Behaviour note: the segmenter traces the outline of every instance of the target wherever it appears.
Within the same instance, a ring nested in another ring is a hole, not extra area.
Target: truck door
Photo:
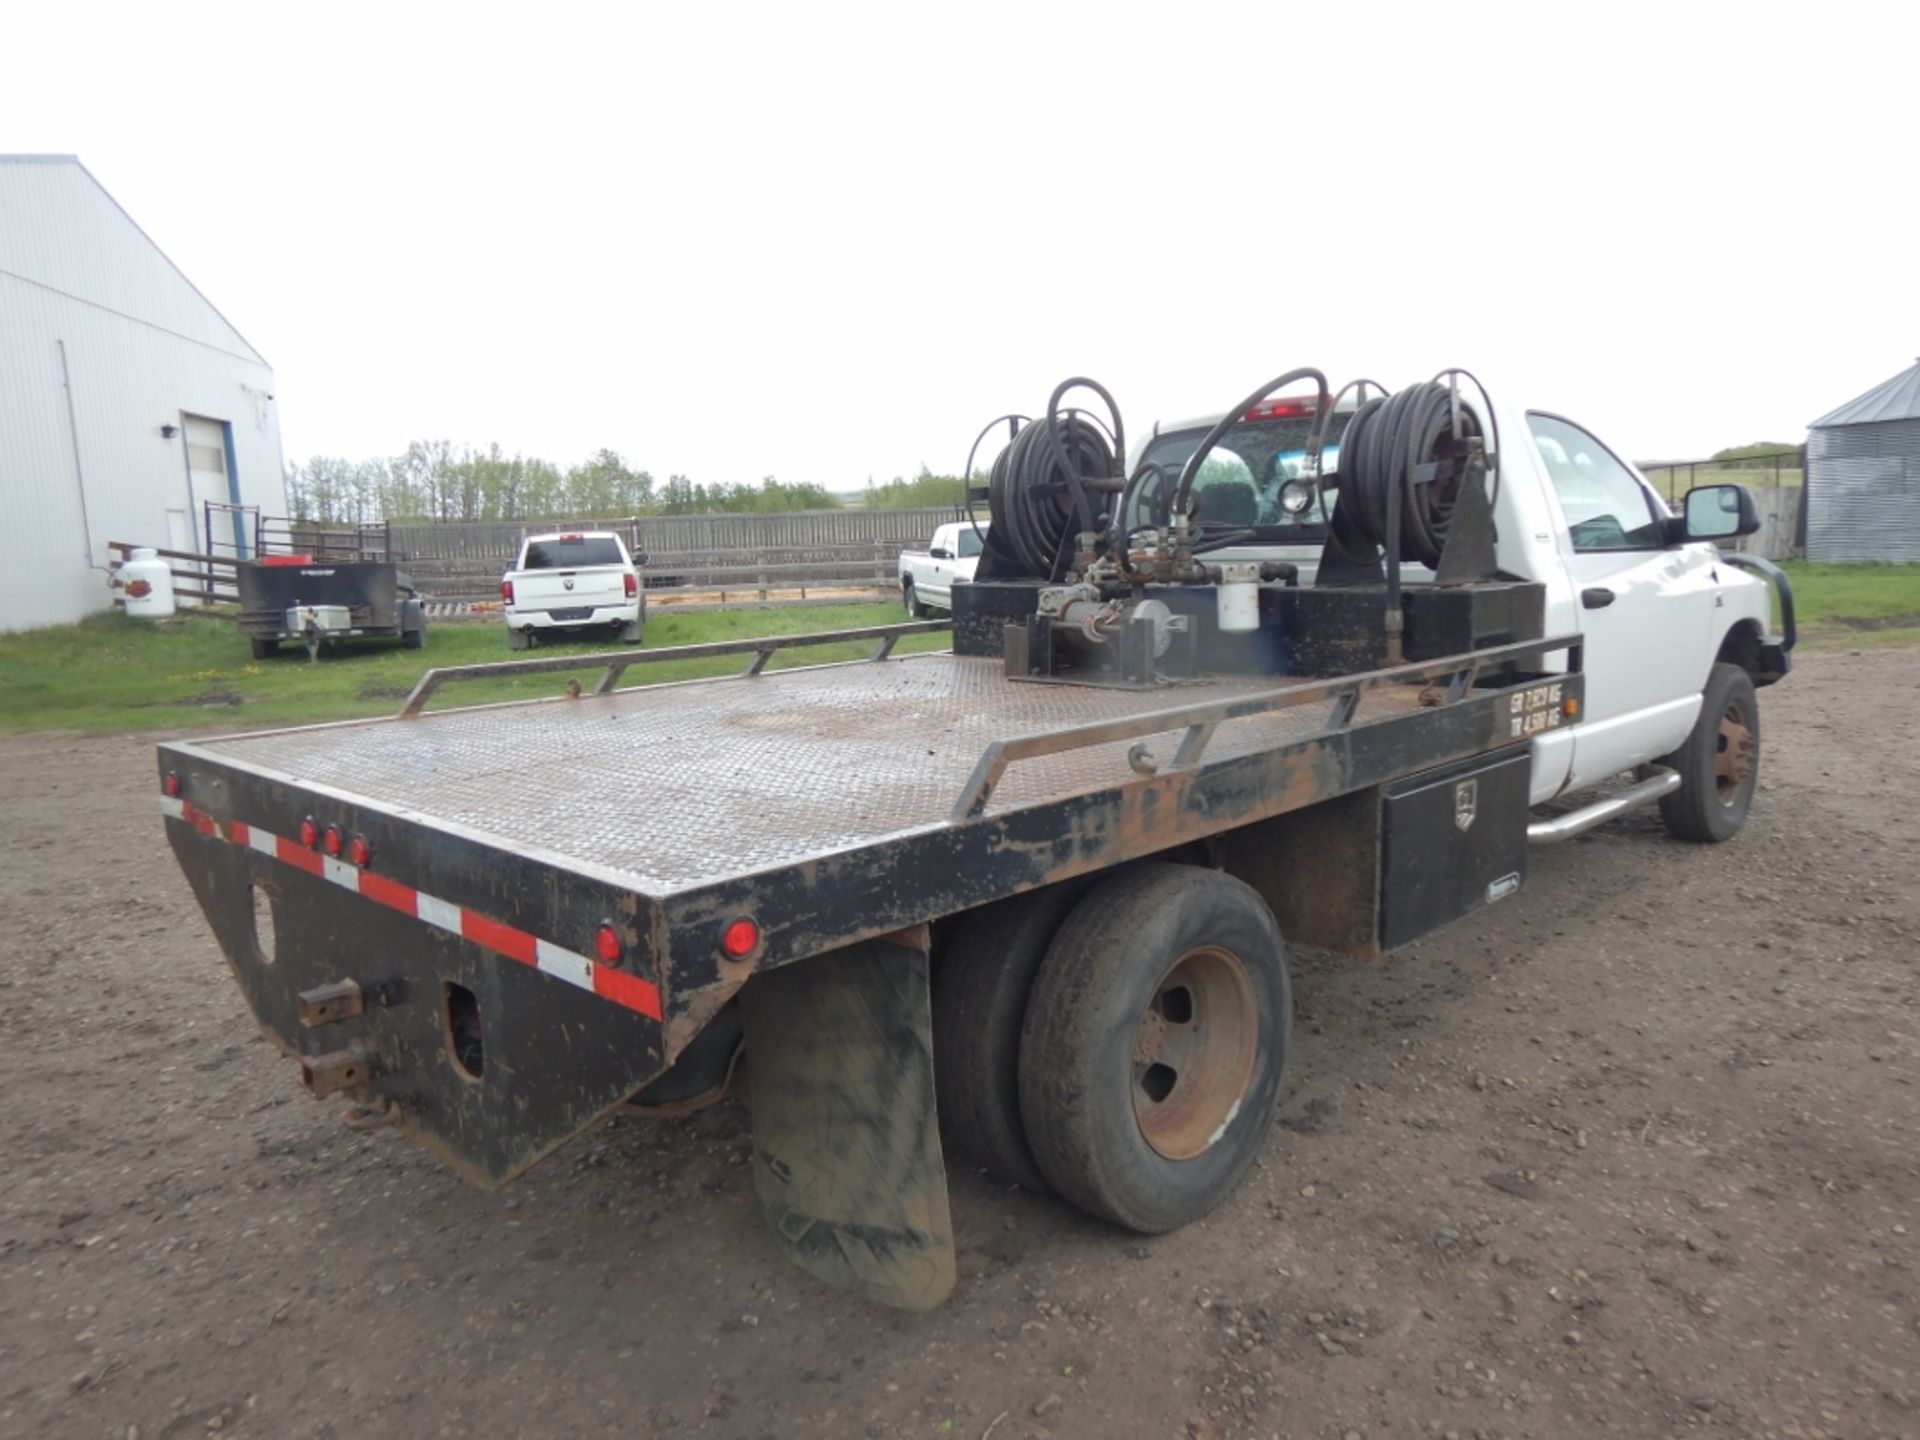
[[[924,589],[923,600],[945,607],[949,604],[955,553],[956,527],[942,524],[934,533],[929,548],[929,562],[930,582]]]
[[[1687,734],[1698,708],[1717,589],[1711,545],[1667,546],[1662,536],[1665,507],[1634,471],[1587,430],[1559,416],[1530,411],[1528,425],[1560,514],[1560,550],[1575,592],[1587,680],[1584,717],[1572,733],[1571,789],[1586,786],[1673,750]]]

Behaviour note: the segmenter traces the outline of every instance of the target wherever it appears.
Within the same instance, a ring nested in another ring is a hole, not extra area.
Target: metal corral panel
[[[66,622],[109,605],[107,541],[169,546],[201,539],[201,527],[182,428],[189,414],[230,427],[234,476],[224,484],[203,483],[207,498],[228,499],[236,481],[242,502],[284,514],[284,477],[271,369],[71,157],[0,157],[0,630]]]
[[[1920,562],[1920,419],[1814,428],[1809,437],[1807,553],[1809,560],[1835,562]]]

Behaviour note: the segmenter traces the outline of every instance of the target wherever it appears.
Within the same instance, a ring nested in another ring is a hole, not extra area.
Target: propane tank
[[[152,619],[172,617],[176,610],[172,573],[168,562],[158,557],[156,549],[136,547],[118,570],[118,583],[125,596],[125,610],[129,616]]]

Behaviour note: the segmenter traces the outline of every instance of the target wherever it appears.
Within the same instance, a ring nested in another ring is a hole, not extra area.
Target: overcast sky
[[[819,481],[835,489],[961,463],[975,431],[998,412],[1041,408],[1056,379],[1087,372],[1112,387],[1131,426],[1222,408],[1269,377],[1302,362],[1399,383],[1464,363],[1516,400],[1569,412],[1636,457],[1680,457],[1758,439],[1799,440],[1806,421],[1907,366],[1920,351],[1920,135],[1913,104],[1920,6],[1848,5],[1324,5],[995,7],[943,6],[408,6],[26,6],[8,14],[0,151],[74,152],[274,366],[287,456],[391,454],[416,437],[447,437],[571,461],[605,444],[664,478]]]

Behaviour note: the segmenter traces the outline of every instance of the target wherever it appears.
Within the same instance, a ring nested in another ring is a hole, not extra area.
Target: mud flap
[[[914,1311],[931,1309],[952,1292],[956,1270],[946,1177],[937,1126],[932,1055],[928,955],[921,930],[915,943],[900,943],[912,934],[868,942],[758,975],[741,991],[754,1127],[754,1177],[763,1215],[790,1260],[818,1279],[876,1301]]]

